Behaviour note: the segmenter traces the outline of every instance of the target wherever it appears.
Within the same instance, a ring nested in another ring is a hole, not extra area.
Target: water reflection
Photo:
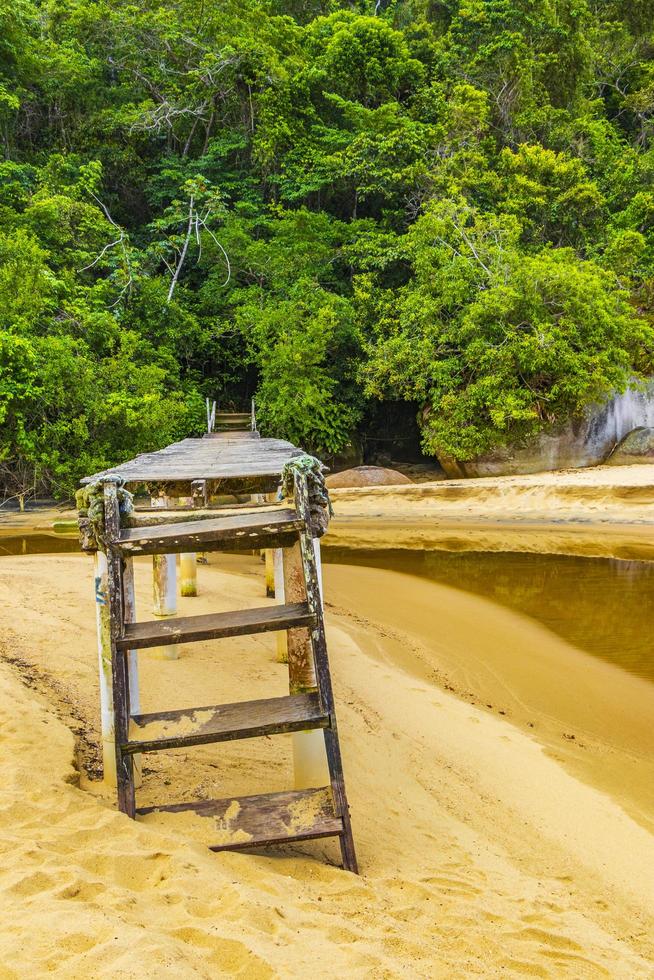
[[[77,536],[49,534],[31,533],[27,534],[0,535],[0,556],[27,555],[80,552],[79,540]]]
[[[654,562],[517,553],[499,553],[391,550],[365,551],[325,546],[323,550],[324,561],[385,568],[417,575],[483,596],[535,619],[575,646],[654,682],[654,656],[652,652],[652,626],[654,615]]]
[[[488,598],[537,620],[577,647],[654,682],[654,659],[651,636],[654,617],[654,562],[510,552],[481,552],[401,549],[365,550],[336,547],[324,543],[322,550],[324,561],[391,569],[417,575]],[[77,536],[37,533],[0,535],[0,556],[80,552]]]

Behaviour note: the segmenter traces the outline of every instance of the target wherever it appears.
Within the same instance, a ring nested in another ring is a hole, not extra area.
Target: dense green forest
[[[238,409],[256,395],[260,427],[329,457],[391,418],[388,407],[403,402],[419,424],[424,452],[464,459],[578,413],[637,374],[652,373],[654,350],[654,19],[651,0],[411,0],[344,3],[315,0],[140,0],[0,0],[0,484],[5,494],[70,493],[81,475],[203,429],[205,395]]]

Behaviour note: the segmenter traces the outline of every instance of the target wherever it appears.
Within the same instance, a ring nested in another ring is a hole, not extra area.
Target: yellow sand
[[[14,662],[0,664],[0,845],[0,977],[126,977],[465,977],[646,978],[654,973],[654,838],[646,826],[654,814],[649,796],[638,797],[635,774],[650,782],[646,756],[652,752],[650,689],[575,650],[528,621],[480,599],[396,573],[329,567],[326,574],[330,647],[353,822],[363,874],[359,879],[323,862],[338,859],[332,842],[315,842],[276,855],[212,854],[172,819],[134,823],[114,811],[112,798],[74,769],[74,737],[65,723],[92,733],[97,713],[97,675],[90,560],[69,555],[4,559],[0,564],[0,636],[3,656]],[[284,690],[283,667],[276,662],[273,636],[188,645],[179,661],[155,661],[142,654],[142,711],[276,695]],[[146,804],[287,789],[291,781],[289,737],[147,755],[140,802]],[[200,597],[180,601],[181,614],[264,603],[263,566],[253,559],[226,558],[199,570]],[[634,780],[621,789],[617,764],[601,782],[599,765],[577,763],[568,744],[552,747],[557,730],[583,732],[589,758],[632,759]],[[150,593],[147,562],[136,568],[137,597],[146,618]],[[480,695],[494,708],[478,707]]]
[[[389,487],[356,488],[331,491],[337,514],[343,518],[377,517],[416,520],[422,517],[440,520],[453,519],[517,520],[574,521],[584,520],[622,522],[654,521],[654,465],[642,464],[622,467],[607,466],[507,477],[493,477],[465,480],[454,480]]]

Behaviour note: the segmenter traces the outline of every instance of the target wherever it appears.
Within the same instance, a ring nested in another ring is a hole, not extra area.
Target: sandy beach
[[[0,903],[3,911],[0,977],[306,976],[405,977],[650,977],[654,968],[654,815],[651,726],[654,687],[576,649],[530,620],[475,596],[396,572],[332,565],[325,570],[329,641],[350,801],[362,873],[359,879],[335,867],[339,855],[330,841],[256,854],[212,854],[196,830],[165,816],[133,823],[119,813],[98,776],[97,659],[90,559],[75,554],[3,558],[0,567],[2,770]],[[187,646],[177,662],[140,657],[143,710],[283,694],[286,668],[276,663],[274,638],[263,636]],[[148,755],[139,801],[147,802],[282,789],[292,784],[289,736]],[[180,601],[180,614],[264,603],[262,565],[252,557],[221,556],[200,569],[201,596]],[[135,563],[139,615],[147,619],[151,599],[148,563]]]
[[[455,480],[393,486],[361,487],[335,490],[331,493],[338,513],[344,518],[367,516],[394,520],[430,518],[435,519],[546,522],[641,523],[654,521],[654,467],[646,464],[623,466],[606,466],[524,475]]]

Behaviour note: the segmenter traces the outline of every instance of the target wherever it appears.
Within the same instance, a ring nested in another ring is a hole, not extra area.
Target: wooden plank
[[[251,413],[231,413],[221,412],[215,414],[215,424],[232,424],[234,425],[243,424],[245,429],[249,429],[251,422]]]
[[[118,466],[84,478],[82,482],[87,483],[100,479],[120,477],[129,483],[168,481],[203,480],[214,480],[279,475],[285,463],[303,451],[283,440],[269,439],[254,439],[248,434],[241,439],[218,440],[210,439],[186,439],[153,453],[142,454]]]
[[[139,809],[139,816],[154,813],[179,814],[192,813],[213,823],[213,829],[218,839],[210,848],[215,851],[232,850],[340,835],[343,829],[342,820],[335,814],[330,787],[278,793],[221,800],[202,801]]]
[[[163,750],[187,746],[258,737],[324,727],[329,723],[329,719],[321,707],[317,694],[290,696],[253,701],[145,714],[133,716],[129,742],[122,747],[124,752],[143,752]]]
[[[230,503],[222,506],[206,508],[183,507],[172,509],[148,508],[137,508],[123,520],[123,529],[159,526],[166,524],[183,524],[211,519],[216,520],[234,516],[241,516],[252,512],[255,508],[258,515],[273,513],[280,510],[279,506],[271,504],[256,505],[250,502],[239,505]]]
[[[218,639],[233,636],[255,634],[275,630],[284,630],[294,626],[310,627],[316,619],[305,602],[292,604],[261,607],[187,617],[182,617],[126,624],[123,636],[116,641],[117,650],[141,649],[169,644],[196,642],[209,639]]]
[[[293,509],[281,509],[276,511],[260,513],[253,512],[221,518],[167,525],[156,525],[152,527],[122,530],[117,546],[125,554],[154,554],[160,552],[170,553],[218,550],[222,547],[239,548],[251,548],[269,546],[258,542],[271,540],[278,542],[275,546],[279,547],[282,540],[292,538],[301,530],[304,524]]]

